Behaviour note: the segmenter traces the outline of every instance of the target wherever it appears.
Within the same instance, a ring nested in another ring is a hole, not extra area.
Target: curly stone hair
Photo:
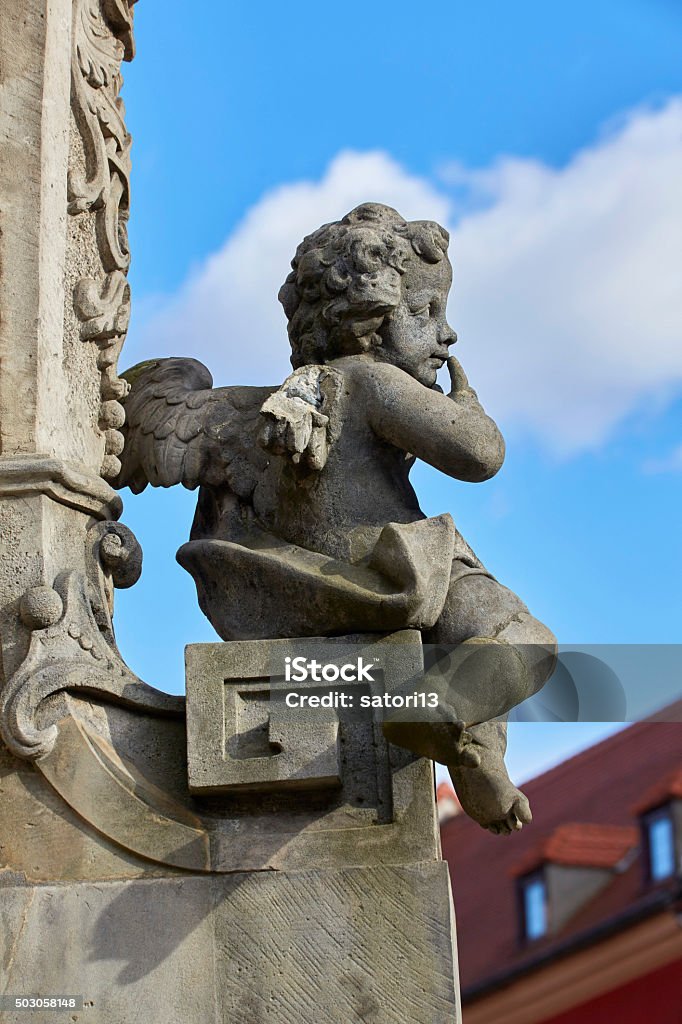
[[[381,345],[380,329],[386,316],[399,305],[401,297],[401,278],[410,262],[417,258],[434,265],[445,257],[449,240],[448,232],[435,222],[425,221],[406,222],[395,210],[382,204],[368,203],[357,207],[339,221],[324,225],[301,242],[292,261],[292,270],[278,294],[288,320],[288,333],[292,351],[291,361],[294,368],[328,361],[341,356],[364,352]]]

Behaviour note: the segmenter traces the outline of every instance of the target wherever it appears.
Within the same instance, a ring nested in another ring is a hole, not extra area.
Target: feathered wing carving
[[[226,387],[214,389],[211,374],[203,364],[191,358],[167,358],[138,364],[123,375],[132,387],[125,401],[126,422],[123,428],[125,446],[121,457],[122,467],[114,486],[121,488],[127,486],[135,493],[141,492],[147,485],[167,487],[177,484],[193,489],[200,485],[227,485],[240,498],[248,500],[268,462],[268,456],[255,442],[260,425],[259,410],[274,389],[265,387]]]

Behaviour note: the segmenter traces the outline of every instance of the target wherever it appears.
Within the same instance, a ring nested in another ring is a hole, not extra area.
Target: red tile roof
[[[453,787],[449,782],[443,781],[436,786],[436,800],[439,801],[446,799],[459,803],[457,796]]]
[[[528,851],[524,857],[512,866],[511,874],[516,876],[524,874],[547,862],[562,865],[601,868],[615,868],[639,841],[639,830],[634,827],[580,823],[559,825],[553,832]]]
[[[641,814],[662,804],[671,799],[682,799],[682,768],[678,768],[668,775],[658,783],[647,790],[643,797],[631,808],[632,814]]]
[[[532,804],[534,823],[509,837],[492,836],[463,814],[444,822],[441,831],[443,854],[450,867],[458,927],[461,980],[463,991],[480,985],[488,978],[529,964],[541,950],[549,950],[652,899],[646,886],[640,857],[565,925],[560,933],[525,947],[520,945],[516,886],[512,874],[514,867],[569,822],[579,822],[583,825],[614,826],[630,830],[638,826],[631,810],[645,793],[679,768],[682,761],[682,721],[661,721],[636,723],[522,786]]]

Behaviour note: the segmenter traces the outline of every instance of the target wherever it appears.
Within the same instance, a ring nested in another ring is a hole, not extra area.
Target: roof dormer
[[[636,851],[639,839],[637,829],[618,826],[575,823],[560,826],[532,850],[514,869],[519,893],[520,932],[523,942],[533,942],[545,936],[557,934],[570,918],[607,886],[614,876],[629,866]]]

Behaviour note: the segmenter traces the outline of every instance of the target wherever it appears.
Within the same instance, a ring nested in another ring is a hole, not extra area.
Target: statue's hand
[[[469,401],[473,400],[478,401],[476,393],[469,383],[466,374],[461,365],[455,356],[450,355],[447,360],[447,368],[449,373],[451,384],[451,389],[448,397],[455,401]]]
[[[327,434],[328,417],[299,396],[292,396],[283,389],[279,389],[265,402],[261,409],[262,424],[258,439],[259,444],[266,450],[276,455],[288,457],[296,464],[303,464],[316,471],[324,467],[328,453]]]

